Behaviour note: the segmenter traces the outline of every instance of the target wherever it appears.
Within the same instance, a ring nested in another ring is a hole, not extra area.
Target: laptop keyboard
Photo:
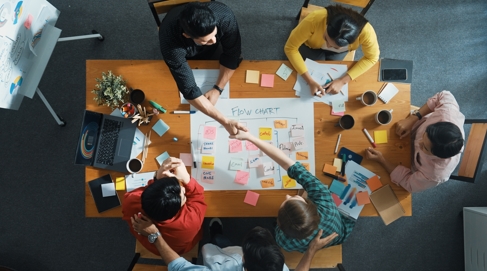
[[[120,130],[121,122],[108,119],[105,119],[100,136],[100,143],[97,150],[97,158],[96,163],[108,165],[113,165],[113,163],[116,151],[116,146]]]

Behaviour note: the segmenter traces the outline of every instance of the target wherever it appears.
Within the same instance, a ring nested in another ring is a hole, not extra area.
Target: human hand
[[[325,91],[321,85],[312,79],[308,83],[310,90],[311,95],[314,96],[322,97],[325,93]]]
[[[249,132],[247,131],[241,131],[241,130],[235,135],[230,135],[229,138],[233,139],[244,140],[248,140],[254,136]]]
[[[164,160],[157,172],[157,178],[168,177],[175,177],[183,182],[183,183],[188,184],[190,180],[190,176],[187,170],[185,165],[182,160],[174,157],[171,157]]]
[[[213,88],[203,95],[214,105],[212,106],[215,106],[220,96],[220,92],[217,90]]]
[[[409,116],[408,118],[401,120],[396,123],[396,133],[400,138],[401,139],[409,135],[411,131],[413,126],[417,120],[418,120],[416,116]]]
[[[227,123],[222,125],[224,126],[224,127],[230,135],[236,135],[241,131],[247,132],[248,130],[244,125],[240,123],[235,120],[227,120]]]
[[[308,247],[308,250],[313,253],[314,253],[322,248],[328,244],[334,239],[338,236],[338,234],[334,232],[326,237],[322,238],[321,237],[323,233],[323,229],[322,231],[321,228],[315,237],[310,243]]]
[[[136,214],[134,214],[131,218],[132,226],[135,232],[139,233],[141,235],[146,236],[160,231],[157,228],[149,218],[145,216],[140,213]]]
[[[373,161],[381,163],[383,159],[384,159],[382,153],[373,148],[369,147],[365,150],[366,158]]]
[[[342,87],[346,84],[345,81],[340,78],[341,79],[336,79],[323,86],[324,89],[327,94],[333,94],[331,95],[337,94],[341,91]]]

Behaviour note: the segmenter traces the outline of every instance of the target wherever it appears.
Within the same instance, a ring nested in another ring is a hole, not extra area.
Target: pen
[[[376,145],[374,141],[366,129],[364,128],[363,130],[366,136],[373,146],[375,149],[376,147]]]
[[[345,172],[345,166],[347,161],[346,159],[346,155],[344,154],[342,154],[342,164],[341,171],[341,175],[344,176]]]
[[[194,168],[197,168],[196,159],[194,148],[192,141],[190,144],[191,145],[191,149],[193,158],[193,162]]]
[[[190,111],[173,111],[173,114],[193,114],[197,112],[193,110],[188,110]]]
[[[346,182],[346,179],[343,178],[333,174],[325,172],[323,172],[324,174],[325,175],[333,178],[337,180],[342,182]]]
[[[329,76],[330,80],[334,81],[332,80],[334,80],[330,74],[328,73],[326,74]],[[342,91],[341,89],[340,92],[340,93],[345,96],[343,92]]]
[[[338,137],[336,144],[336,146],[334,152],[336,154],[338,150],[339,145],[341,137],[341,134],[339,134]]]

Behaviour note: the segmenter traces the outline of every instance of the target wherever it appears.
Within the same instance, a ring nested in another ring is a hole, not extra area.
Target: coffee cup
[[[339,120],[339,122],[334,126],[338,126],[345,130],[351,129],[354,125],[354,118],[350,115],[343,115]]]
[[[133,89],[130,94],[130,99],[132,103],[136,105],[138,104],[142,104],[142,103],[145,99],[145,95],[143,91],[139,89]]]
[[[392,109],[390,110],[382,110],[378,112],[375,116],[375,119],[378,124],[385,125],[389,124],[392,120],[392,114],[393,110]]]
[[[128,172],[134,174],[134,173],[138,173],[142,170],[143,164],[143,163],[140,159],[136,158],[132,158],[127,162],[126,167]]]
[[[356,98],[356,100],[360,100],[362,103],[363,104],[367,106],[371,106],[375,104],[377,101],[377,95],[374,91],[370,90],[367,90],[360,96]]]

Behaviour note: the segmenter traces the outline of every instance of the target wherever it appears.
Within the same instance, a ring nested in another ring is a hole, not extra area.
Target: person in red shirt
[[[154,244],[150,243],[147,237],[138,234],[132,227],[131,218],[136,214],[142,214],[150,218],[159,230],[161,235],[171,248],[179,254],[183,254],[191,250],[202,239],[202,233],[201,228],[207,206],[204,201],[204,190],[202,186],[198,184],[196,180],[189,175],[183,162],[177,158],[171,157],[166,159],[156,173],[153,180],[148,181],[147,186],[138,188],[125,194],[122,206],[123,218],[128,224],[131,232],[144,247],[156,255],[160,255]]]

